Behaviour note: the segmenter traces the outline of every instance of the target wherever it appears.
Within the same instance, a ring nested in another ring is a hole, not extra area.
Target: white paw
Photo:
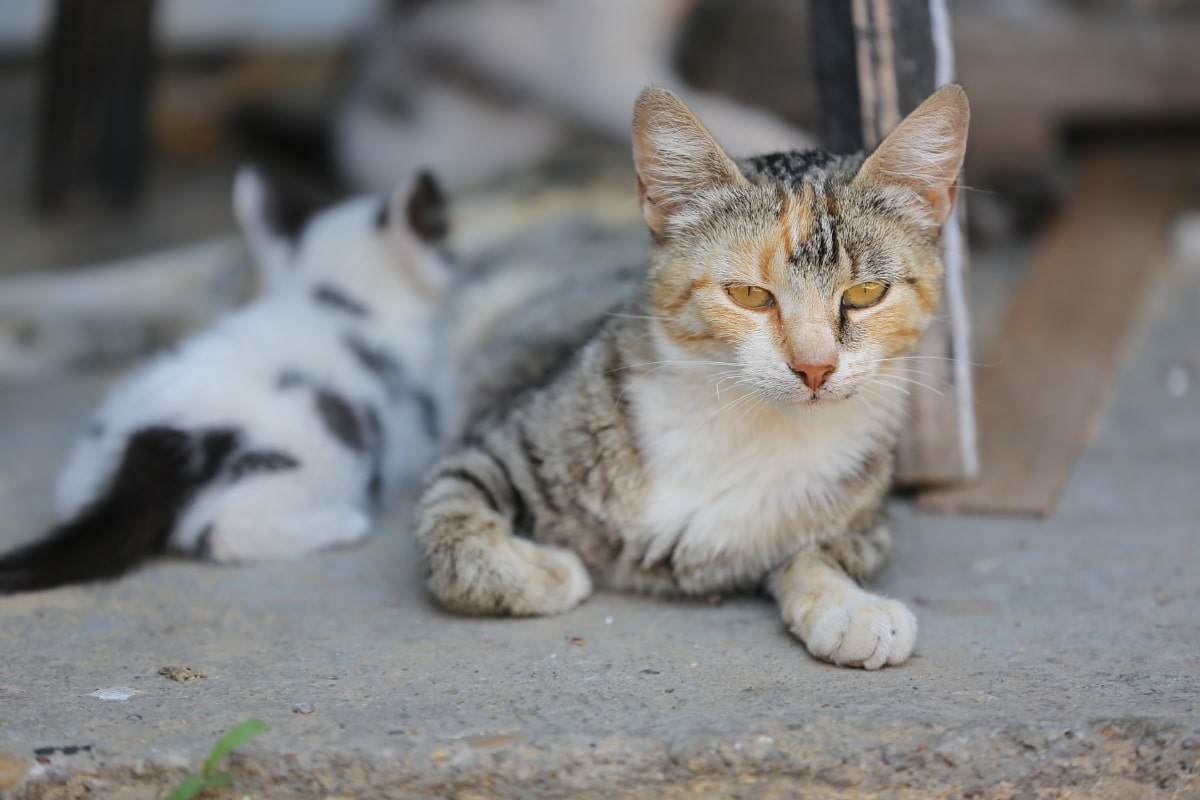
[[[915,617],[902,603],[864,592],[835,600],[827,595],[818,599],[810,611],[801,617],[801,622],[794,630],[813,656],[838,665],[861,667],[870,670],[903,663],[911,655],[916,641],[917,625]]]
[[[326,549],[356,544],[366,538],[372,530],[371,517],[362,511],[354,508],[334,508],[288,518],[236,517],[228,514],[212,526],[202,546],[208,559],[217,563],[246,563],[293,558]]]
[[[542,549],[564,567],[568,574],[568,579],[560,588],[559,593],[564,611],[576,606],[589,596],[593,590],[593,583],[587,570],[576,553],[568,549],[543,545]]]

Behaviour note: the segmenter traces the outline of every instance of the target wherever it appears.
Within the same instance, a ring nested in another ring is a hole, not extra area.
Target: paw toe
[[[840,665],[875,670],[889,664],[894,665],[902,663],[911,655],[916,639],[916,621],[911,612],[899,602],[868,596],[866,600],[845,605],[830,604],[816,610],[802,630],[798,632],[812,656]]]
[[[566,549],[550,547],[545,547],[546,552],[559,563],[565,571],[565,579],[559,586],[563,604],[568,608],[573,607],[589,596],[593,590],[592,580],[586,568],[576,553]]]
[[[892,644],[887,656],[887,663],[893,665],[901,664],[908,659],[912,653],[915,646],[918,626],[915,617],[909,609],[899,602],[889,601],[886,605],[891,626]]]

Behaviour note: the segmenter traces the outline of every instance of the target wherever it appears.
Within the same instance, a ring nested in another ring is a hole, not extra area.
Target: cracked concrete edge
[[[978,722],[938,731],[918,723],[892,728],[814,725],[778,730],[766,729],[735,738],[714,735],[671,742],[620,737],[596,740],[573,734],[549,743],[526,742],[516,737],[480,737],[442,742],[419,742],[371,752],[319,752],[313,756],[255,751],[232,755],[225,767],[235,776],[232,787],[205,796],[226,797],[382,799],[419,797],[474,798],[492,797],[547,798],[784,798],[802,791],[805,798],[1081,797],[1200,798],[1200,725],[1144,717],[1033,725]],[[9,800],[71,800],[100,797],[128,800],[158,798],[184,776],[177,759],[148,758],[138,763],[105,763],[102,750],[89,766],[72,766],[69,760],[34,763],[22,784],[0,794]]]

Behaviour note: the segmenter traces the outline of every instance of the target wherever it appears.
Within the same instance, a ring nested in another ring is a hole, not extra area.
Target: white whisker
[[[954,385],[951,381],[940,376],[912,372],[898,373],[879,371],[876,376],[891,378],[907,384],[917,385],[935,391],[953,390]],[[932,379],[933,383],[928,383],[916,377]]]
[[[623,370],[646,366],[671,366],[694,365],[725,366],[736,367],[741,365],[731,362],[709,361],[699,360],[666,360],[668,361],[648,362],[629,364],[606,371],[606,374]]]

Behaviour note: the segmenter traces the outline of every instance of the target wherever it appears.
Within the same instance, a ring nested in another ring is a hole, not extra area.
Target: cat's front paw
[[[844,597],[821,596],[799,618],[800,622],[792,627],[792,632],[799,637],[814,657],[839,665],[875,670],[887,665],[900,665],[911,655],[916,641],[917,623],[913,614],[900,602],[860,591]]]
[[[508,535],[506,522],[481,518],[474,521],[476,537],[461,536],[447,547],[426,546],[430,566],[429,587],[444,606],[459,613],[478,615],[545,616],[563,613],[575,607],[591,594],[593,585],[587,570],[577,554],[567,549],[540,544]]]

